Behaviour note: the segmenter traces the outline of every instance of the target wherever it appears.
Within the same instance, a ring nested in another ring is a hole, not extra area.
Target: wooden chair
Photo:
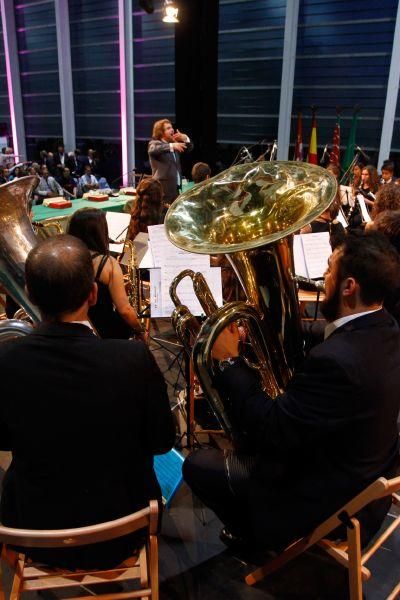
[[[382,544],[400,524],[400,514],[391,523],[374,541],[363,553],[361,549],[360,526],[359,520],[353,516],[373,501],[392,495],[392,502],[400,506],[400,497],[395,493],[400,491],[400,477],[389,480],[379,478],[332,516],[320,525],[308,536],[300,539],[290,545],[279,555],[248,575],[245,580],[248,585],[253,585],[280,568],[294,558],[315,544],[322,548],[349,571],[349,588],[351,600],[362,600],[362,581],[370,579],[371,573],[364,565]],[[347,527],[347,541],[339,543],[326,539],[327,535],[343,524]],[[394,600],[400,596],[400,582],[388,597],[387,600]]]
[[[104,600],[123,600],[135,598],[158,600],[158,543],[157,538],[158,516],[158,503],[153,499],[148,507],[130,515],[108,522],[80,528],[61,530],[30,530],[16,529],[0,526],[0,543],[3,542],[1,561],[7,563],[13,572],[13,579],[10,600],[18,600],[22,592],[77,586],[83,586],[100,583],[118,582],[136,579],[140,585],[140,589],[134,591],[96,594]],[[72,571],[35,564],[25,560],[25,555],[14,550],[9,546],[37,548],[61,548],[98,543],[127,535],[142,528],[147,529],[147,541],[138,554],[128,559],[116,568],[106,570]],[[0,570],[0,600],[5,600],[2,572]],[[79,596],[79,600],[92,598],[92,593]]]

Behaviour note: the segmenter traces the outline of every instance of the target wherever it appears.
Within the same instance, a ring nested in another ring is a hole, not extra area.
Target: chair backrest
[[[381,477],[370,485],[315,529],[307,539],[307,547],[313,544],[325,537],[332,531],[343,524],[343,516],[352,517],[367,505],[374,501],[395,493],[400,490],[400,476],[389,480]]]
[[[157,532],[158,522],[158,504],[156,500],[151,500],[149,506],[146,508],[121,518],[103,523],[84,527],[60,530],[35,530],[11,528],[0,526],[0,541],[8,545],[35,548],[55,548],[88,545],[121,537],[134,532],[140,529],[147,528],[152,536]]]

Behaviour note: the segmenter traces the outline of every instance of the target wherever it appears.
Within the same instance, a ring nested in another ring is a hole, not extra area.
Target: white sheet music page
[[[322,278],[327,268],[328,263],[328,259],[332,252],[329,240],[329,232],[322,232],[320,233],[304,234],[300,236],[301,238],[308,275],[310,279]]]
[[[210,267],[210,260],[209,255],[201,254],[194,254],[178,248],[171,243],[167,237],[164,224],[153,226],[148,226],[149,239],[155,267],[173,266],[180,270],[191,268],[195,271],[201,271],[201,269],[206,269]]]
[[[151,317],[163,317],[162,307],[161,284],[161,269],[157,268],[150,268],[150,303]]]
[[[170,266],[161,268],[161,276],[162,316],[170,317],[175,307],[170,297],[169,290],[170,285],[175,277],[181,272],[181,269],[173,266]],[[194,292],[192,281],[188,276],[181,281],[177,287],[177,294],[182,304],[187,306],[194,316],[202,316],[204,312]],[[218,266],[213,268],[199,269],[194,269],[196,272],[199,271],[203,274],[206,280],[218,306],[222,306],[222,289],[221,270]]]
[[[294,235],[293,242],[294,263],[295,271],[296,275],[308,278],[309,277],[305,260],[303,247],[302,242],[302,235],[298,234],[299,235]]]
[[[118,244],[110,244],[109,247],[111,252],[121,253],[123,249],[123,243],[124,242],[127,234],[127,230],[129,226],[131,215],[127,213],[119,213],[108,211],[106,213],[106,218],[108,226],[109,234],[109,238],[117,242],[120,241],[122,243]]]
[[[357,198],[360,208],[363,221],[367,223],[372,221],[370,220],[372,220],[367,209],[364,197],[360,194],[359,195],[358,193]]]

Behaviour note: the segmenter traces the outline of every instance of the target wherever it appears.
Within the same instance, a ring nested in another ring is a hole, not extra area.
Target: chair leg
[[[10,594],[10,600],[19,600],[20,598],[23,581],[23,574],[25,563],[25,556],[22,554],[15,554],[13,574],[13,578],[12,587]]]
[[[348,544],[349,570],[349,582],[350,600],[362,600],[362,583],[361,560],[361,552],[360,529],[359,521],[353,517],[351,520],[354,528],[347,528]]]
[[[158,540],[156,535],[150,535],[149,546],[149,568],[151,592],[151,600],[159,600],[159,585],[158,562]]]
[[[308,543],[306,539],[302,538],[287,548],[285,551],[275,558],[269,561],[263,566],[257,569],[245,577],[246,583],[251,586],[260,581],[265,577],[277,570],[307,549]]]

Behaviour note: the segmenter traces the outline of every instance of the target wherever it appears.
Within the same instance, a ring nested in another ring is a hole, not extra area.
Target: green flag
[[[358,118],[358,114],[356,111],[353,115],[353,117],[350,130],[346,149],[344,157],[342,164],[342,170],[345,172],[349,167],[354,157],[357,123]]]

